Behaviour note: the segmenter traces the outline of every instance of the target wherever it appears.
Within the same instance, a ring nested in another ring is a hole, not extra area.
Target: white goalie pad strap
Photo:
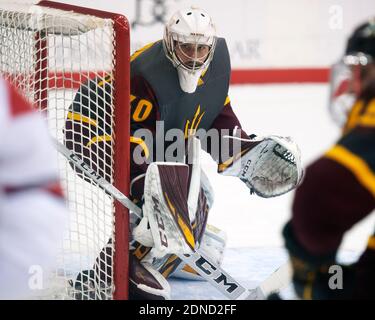
[[[191,164],[190,183],[188,197],[188,204],[190,221],[194,222],[197,209],[199,194],[200,190],[201,176],[201,168],[200,155],[201,145],[200,140],[195,137],[191,137],[193,138],[189,138],[189,149],[188,156],[189,164]]]
[[[254,142],[261,141],[261,142],[245,154],[230,167],[221,173],[227,175],[237,176],[249,187],[251,191],[262,197],[274,197],[288,192],[296,187],[301,181],[303,171],[301,165],[300,152],[298,146],[294,143],[290,137],[269,136],[262,138],[256,138],[248,141]],[[232,137],[227,137],[230,138],[237,139]]]
[[[149,223],[148,218],[149,217],[144,217],[137,226],[132,229],[132,233],[133,239],[134,240],[145,246],[149,247],[153,247],[154,246],[154,242]]]
[[[137,287],[137,289],[142,291],[148,294],[147,296],[161,297],[167,300],[171,300],[171,291],[170,286],[168,282],[163,275],[153,268],[150,264],[141,262],[141,265],[149,274],[142,272],[142,270],[138,270],[138,274],[139,281],[130,277],[130,281]],[[155,288],[155,281],[159,285]],[[141,277],[141,272],[144,274]],[[150,279],[151,276],[154,279]]]
[[[204,254],[217,266],[221,266],[223,260],[227,239],[226,233],[222,230],[216,227],[207,224],[200,246],[199,251]],[[182,262],[176,269],[172,275],[173,277],[178,278],[192,280],[203,281],[204,279],[198,274],[192,268]]]
[[[188,167],[184,164],[174,163],[168,163],[166,162],[160,163],[155,162],[150,164],[147,170],[144,191],[144,197],[143,214],[148,220],[154,245],[153,249],[155,256],[163,257],[167,254],[188,254],[192,252],[191,246],[194,246],[194,239],[191,234],[192,239],[190,245],[187,242],[173,215],[178,214],[177,212],[172,213],[170,207],[166,201],[163,193],[158,166],[183,166]],[[187,234],[190,230],[186,230]]]
[[[206,174],[202,169],[201,172],[201,177],[200,175],[201,181],[201,187],[207,199],[207,203],[209,208],[213,208],[212,207],[214,200],[215,197],[213,188]]]

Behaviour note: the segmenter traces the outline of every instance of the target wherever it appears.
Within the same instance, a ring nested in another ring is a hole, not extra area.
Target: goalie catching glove
[[[290,191],[296,187],[301,181],[303,171],[301,167],[300,152],[298,146],[294,143],[290,137],[281,137],[272,135],[265,137],[258,137],[251,139],[246,139],[230,136],[225,137],[229,139],[233,139],[233,144],[239,141],[241,145],[240,149],[241,151],[226,161],[219,165],[218,172],[224,175],[235,176],[240,178],[248,187],[251,191],[261,197],[267,198],[281,195]]]

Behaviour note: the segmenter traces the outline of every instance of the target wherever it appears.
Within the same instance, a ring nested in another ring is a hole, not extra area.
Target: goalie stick
[[[261,286],[268,280],[268,278],[259,286],[254,289],[248,289],[243,286],[220,267],[211,262],[206,256],[198,251],[196,251],[190,254],[182,254],[177,256],[190,266],[212,285],[228,298],[232,300],[264,300],[270,292],[280,289],[279,285],[270,291]],[[127,197],[115,187],[98,174],[77,155],[72,151],[68,150],[65,146],[56,140],[54,140],[57,149],[66,159],[83,172],[86,176],[90,178],[100,187],[140,218],[142,217],[142,209],[136,205]],[[275,275],[282,267],[269,277],[271,280],[271,277],[275,278]]]

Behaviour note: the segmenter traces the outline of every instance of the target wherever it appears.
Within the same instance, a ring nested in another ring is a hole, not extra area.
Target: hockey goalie
[[[209,15],[199,8],[188,8],[175,13],[165,27],[164,39],[148,45],[133,54],[131,58],[131,171],[131,181],[130,190],[132,201],[142,208],[143,218],[133,218],[131,222],[130,299],[170,299],[171,295],[167,278],[172,275],[192,279],[200,278],[189,266],[184,264],[176,255],[187,254],[198,249],[209,257],[217,266],[221,264],[225,243],[225,233],[207,225],[207,220],[213,201],[213,190],[200,165],[200,149],[207,151],[217,163],[219,174],[238,177],[256,195],[267,198],[284,194],[295,188],[301,180],[302,173],[298,148],[292,139],[278,136],[259,136],[246,134],[232,108],[228,93],[230,78],[230,61],[225,39],[217,37],[215,27]],[[89,165],[104,177],[110,178],[105,163],[108,159],[100,159],[100,153],[110,154],[111,133],[104,117],[100,117],[89,101],[100,101],[106,111],[106,104],[110,105],[111,89],[109,85],[103,87],[98,79],[93,79],[79,90],[71,107],[66,123],[66,146],[90,161]],[[108,252],[112,248],[110,240],[99,256],[93,269],[99,278],[105,279],[110,264]],[[84,156],[89,154],[99,155],[96,158]],[[74,131],[82,134],[71,136]]]

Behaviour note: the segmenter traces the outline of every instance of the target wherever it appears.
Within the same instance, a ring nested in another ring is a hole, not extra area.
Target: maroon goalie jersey
[[[228,163],[228,158],[222,159],[220,149],[223,135],[232,135],[234,128],[242,129],[240,123],[233,111],[228,94],[230,75],[230,63],[228,51],[224,39],[219,39],[215,52],[214,58],[199,80],[196,92],[192,94],[187,94],[180,89],[177,73],[171,62],[166,58],[160,41],[148,45],[133,54],[131,58],[131,92],[130,101],[131,115],[130,133],[131,151],[131,196],[137,200],[141,199],[143,192],[144,175],[150,162],[157,161],[169,161],[158,157],[160,148],[165,151],[172,142],[168,142],[162,136],[163,146],[158,145],[158,125],[163,124],[164,135],[171,129],[179,129],[183,137],[182,143],[186,142],[189,136],[194,134],[201,129],[208,131],[214,129],[218,134],[219,140],[215,142],[220,148],[213,148],[210,139],[202,146],[219,163]],[[109,179],[109,174],[106,170],[106,163],[111,162],[109,143],[111,139],[110,125],[106,125],[105,109],[110,111],[111,103],[111,79],[107,77],[104,85],[100,79],[91,79],[89,83],[82,86],[76,95],[67,117],[65,134],[67,147],[79,154],[92,156],[83,158],[90,162],[90,166]],[[152,139],[146,139],[139,134],[142,130],[151,133]],[[241,131],[241,137],[248,137],[245,132]],[[72,134],[72,126],[76,134]]]
[[[375,208],[375,99],[367,103],[359,101],[353,106],[342,136],[337,143],[320,158],[313,163],[307,168],[303,184],[297,189],[293,205],[293,217],[292,221],[293,229],[300,243],[313,255],[321,255],[328,254],[337,250],[342,241],[343,235],[355,224],[371,213]],[[373,269],[375,265],[375,233],[369,239],[366,250],[357,264],[358,272],[358,290],[364,291],[357,296],[365,296],[368,292],[372,292],[375,281]]]

